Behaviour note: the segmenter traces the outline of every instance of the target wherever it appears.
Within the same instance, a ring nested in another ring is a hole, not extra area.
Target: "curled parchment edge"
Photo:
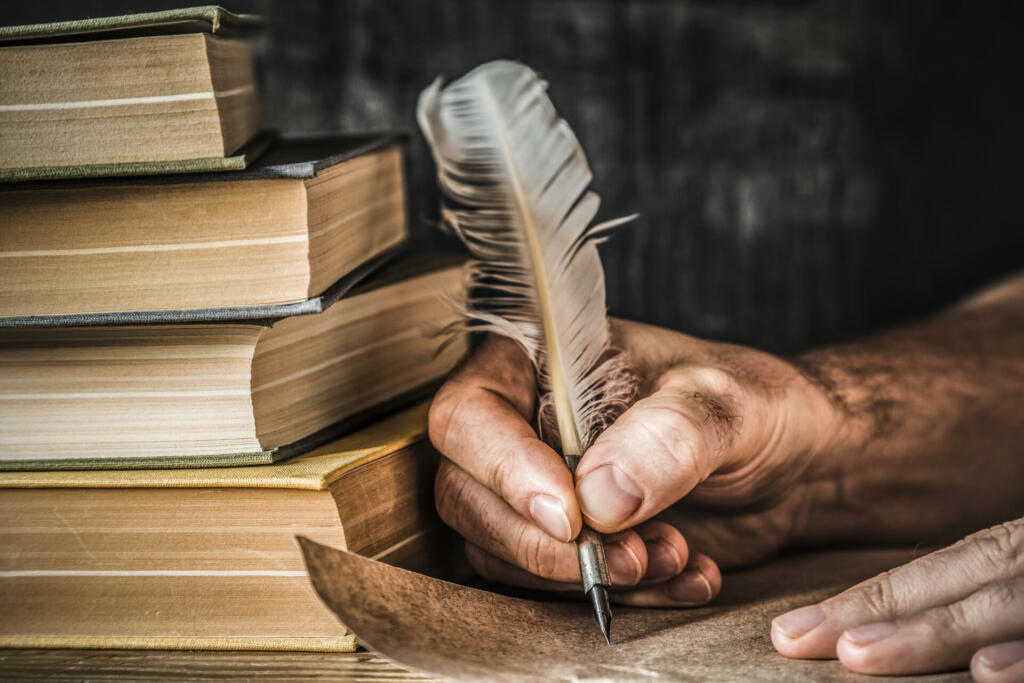
[[[709,606],[685,609],[616,608],[616,630],[612,648],[607,646],[595,628],[586,603],[527,600],[460,585],[394,567],[297,537],[313,586],[319,596],[365,647],[406,667],[435,676],[473,680],[613,680],[786,681],[864,680],[845,671],[837,662],[788,660],[775,652],[769,638],[770,619],[786,610],[826,598],[868,577],[908,561],[917,554],[912,549],[844,550],[789,556],[755,569],[727,574],[722,594]],[[930,683],[970,681],[966,671],[923,678]],[[916,679],[899,678],[900,683]]]

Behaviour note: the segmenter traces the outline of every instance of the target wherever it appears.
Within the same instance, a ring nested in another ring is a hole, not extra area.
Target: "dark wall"
[[[1010,3],[839,2],[723,3],[648,1],[353,0],[225,2],[231,10],[264,13],[271,25],[259,42],[265,119],[273,126],[294,132],[412,126],[416,94],[439,73],[454,78],[482,61],[502,57],[523,60],[548,78],[552,97],[587,149],[607,217],[640,211],[641,218],[604,247],[611,312],[707,336],[788,350],[928,312],[994,277],[1021,266],[1024,236],[1016,210],[1020,193],[1021,109],[1009,96],[1019,87],[1017,38]],[[4,4],[0,23],[21,23],[169,7],[169,2],[64,2]],[[418,134],[409,154],[410,209],[417,240],[424,244],[443,244],[421,218],[437,215],[431,163]]]

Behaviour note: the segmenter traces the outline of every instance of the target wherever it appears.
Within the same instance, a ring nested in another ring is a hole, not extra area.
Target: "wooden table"
[[[407,670],[374,654],[362,650],[354,653],[238,652],[197,652],[130,650],[46,650],[42,649],[0,650],[0,681],[55,681],[238,680],[264,679],[277,681],[336,680],[371,681],[426,681],[437,680]]]

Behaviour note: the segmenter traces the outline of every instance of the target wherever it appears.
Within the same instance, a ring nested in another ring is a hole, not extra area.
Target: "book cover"
[[[17,26],[0,27],[0,45],[29,44],[52,42],[77,42],[87,40],[105,40],[118,38],[189,33],[209,33],[222,36],[241,36],[248,35],[263,28],[265,22],[257,15],[232,13],[218,6],[200,6],[159,11]]]

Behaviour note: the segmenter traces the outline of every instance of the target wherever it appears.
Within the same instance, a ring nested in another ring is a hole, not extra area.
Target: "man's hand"
[[[538,440],[530,423],[536,411],[534,373],[524,354],[510,340],[489,337],[440,390],[430,412],[430,436],[445,458],[437,478],[436,499],[441,517],[467,539],[467,556],[480,574],[499,581],[552,589],[569,588],[580,580],[574,544],[583,521],[604,533],[611,577],[617,587],[635,587],[612,596],[619,602],[640,605],[691,605],[704,603],[716,594],[722,581],[714,559],[726,565],[746,564],[766,558],[786,543],[803,504],[802,476],[837,428],[838,418],[824,392],[788,363],[764,353],[731,345],[710,343],[649,326],[615,320],[613,333],[641,377],[640,399],[598,438],[578,465],[575,482],[558,454]],[[687,511],[667,510],[692,491]]]
[[[575,590],[580,579],[573,540],[585,521],[604,534],[616,602],[635,605],[695,606],[714,598],[722,584],[719,568],[756,563],[789,546],[946,543],[970,531],[1020,515],[1024,504],[1024,276],[1018,276],[934,318],[852,343],[815,350],[787,361],[759,351],[706,341],[644,325],[613,320],[613,337],[633,362],[640,380],[638,401],[604,432],[582,458],[574,480],[559,456],[537,438],[531,423],[536,412],[534,374],[524,354],[508,340],[488,338],[439,391],[431,410],[429,431],[433,443],[445,456],[436,479],[436,504],[443,519],[465,537],[469,562],[486,578],[540,588]],[[916,641],[906,640],[948,607],[959,620],[937,641],[948,645],[936,667],[966,664],[965,651],[1024,636],[1010,633],[1014,621],[995,615],[1002,603],[1020,609],[1020,554],[1000,560],[985,554],[988,537],[1019,535],[1019,521],[914,564],[862,588],[823,604],[824,626],[810,627],[815,609],[778,619],[773,638],[788,656],[840,657],[853,668],[886,667],[903,656],[914,667]],[[896,620],[898,633],[868,648],[852,624]],[[978,666],[1004,659],[1023,646],[1010,644],[978,653]],[[956,630],[961,623],[984,635],[972,640]],[[883,598],[898,574],[900,591]]]
[[[777,650],[786,656],[806,659],[837,658],[854,672],[881,675],[925,673],[968,667],[978,683],[1024,681],[1024,518],[971,535],[954,545],[862,583],[819,604],[803,607],[775,618],[770,634]]]

